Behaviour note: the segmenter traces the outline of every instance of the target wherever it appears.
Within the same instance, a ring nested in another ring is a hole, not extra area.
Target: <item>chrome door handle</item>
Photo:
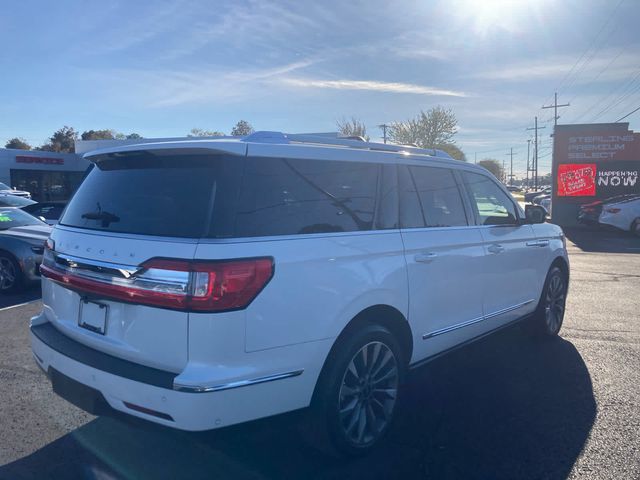
[[[490,253],[497,254],[504,252],[505,249],[506,248],[499,244],[493,244],[488,247],[488,250]]]
[[[549,240],[540,240],[536,241],[530,241],[526,243],[527,246],[534,247],[545,247],[549,245]]]
[[[430,252],[428,253],[420,253],[415,255],[414,258],[415,261],[421,263],[429,263],[436,259],[437,257],[437,253]]]

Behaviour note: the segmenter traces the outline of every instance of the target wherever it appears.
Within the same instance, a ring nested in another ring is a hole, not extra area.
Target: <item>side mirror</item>
[[[539,205],[526,204],[525,207],[525,219],[526,223],[531,224],[535,224],[544,223],[546,220],[547,212],[545,208]]]

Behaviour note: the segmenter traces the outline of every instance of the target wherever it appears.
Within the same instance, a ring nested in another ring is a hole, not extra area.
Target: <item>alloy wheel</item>
[[[8,290],[12,288],[15,284],[16,278],[16,270],[13,262],[8,258],[4,257],[0,257],[0,290]]]
[[[551,277],[547,288],[545,308],[545,322],[549,333],[554,334],[558,332],[562,323],[565,308],[566,296],[566,290],[564,280],[560,274],[556,273]]]
[[[348,441],[355,446],[365,446],[373,443],[385,430],[391,420],[397,398],[399,383],[399,372],[397,359],[389,347],[382,342],[374,341],[363,346],[353,357],[349,363],[343,377],[339,392],[339,412],[340,424],[344,434]]]

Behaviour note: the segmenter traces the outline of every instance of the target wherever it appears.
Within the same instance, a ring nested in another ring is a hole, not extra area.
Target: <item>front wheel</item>
[[[632,223],[630,231],[638,237],[640,237],[640,218],[638,218]]]
[[[352,456],[366,454],[381,440],[388,430],[396,412],[400,387],[406,368],[398,342],[386,328],[376,325],[369,325],[346,338],[337,345],[318,383],[318,397],[313,413],[319,426],[326,429],[331,447],[340,454]]]
[[[0,254],[0,293],[11,293],[20,290],[22,286],[22,272],[19,265],[11,256],[4,254]]]
[[[568,285],[566,276],[560,268],[554,266],[548,272],[544,286],[542,295],[533,319],[536,331],[544,336],[550,337],[557,336],[562,326],[565,310]]]

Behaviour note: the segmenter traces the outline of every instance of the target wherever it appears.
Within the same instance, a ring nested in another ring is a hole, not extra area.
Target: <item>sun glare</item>
[[[495,30],[517,31],[523,23],[533,0],[460,0],[455,2],[457,13],[467,24],[470,24],[475,32],[483,35]]]

